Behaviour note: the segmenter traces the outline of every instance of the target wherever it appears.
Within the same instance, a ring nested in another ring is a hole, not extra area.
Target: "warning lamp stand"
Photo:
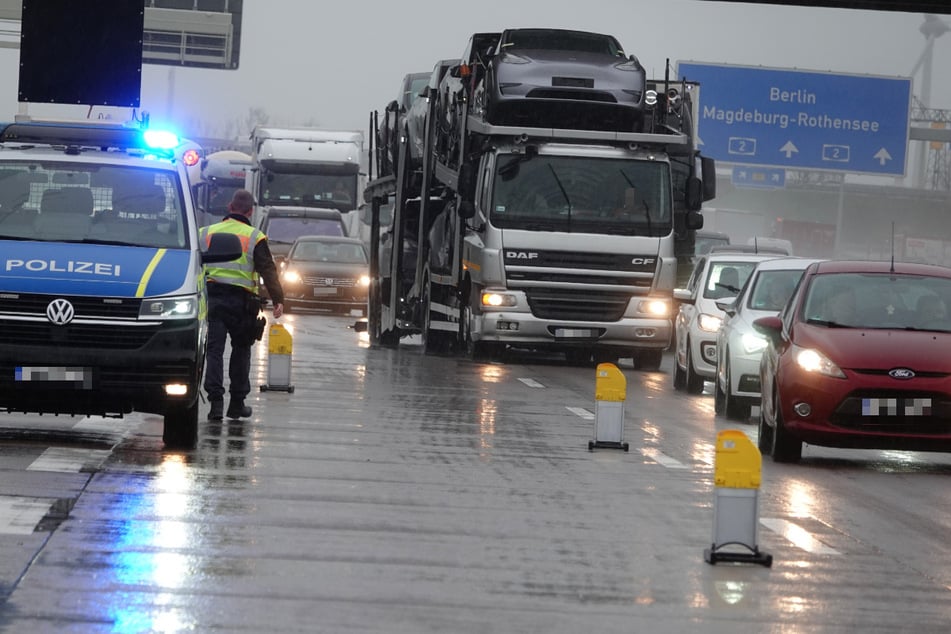
[[[267,383],[260,386],[260,391],[284,391],[290,393],[294,393],[294,387],[291,382],[292,336],[281,323],[275,323],[270,326],[268,333],[268,364]]]
[[[624,402],[626,398],[626,379],[615,364],[607,363],[597,365],[596,378],[596,390],[595,439],[588,442],[589,452],[595,448],[615,448],[629,451],[629,444],[623,441],[624,415]]]
[[[768,567],[772,565],[772,555],[759,550],[757,540],[758,518],[758,493],[761,477],[761,453],[741,430],[724,430],[718,433],[716,448],[715,469],[715,488],[713,542],[710,548],[704,550],[704,561],[713,565],[719,562],[735,562],[754,563]]]

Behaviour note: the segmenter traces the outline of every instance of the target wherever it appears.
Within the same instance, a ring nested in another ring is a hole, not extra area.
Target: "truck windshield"
[[[185,209],[180,195],[181,187],[175,171],[130,167],[58,162],[4,162],[0,170],[0,239],[15,239],[62,242],[85,242],[185,249],[188,245]]]
[[[542,155],[501,155],[497,163],[493,201],[489,216],[490,221],[496,227],[615,235],[666,236],[672,232],[669,167],[666,163],[625,159],[577,157]]]
[[[271,171],[267,174],[259,200],[259,204],[276,206],[287,205],[330,208],[345,212],[357,207],[357,175],[284,173]]]

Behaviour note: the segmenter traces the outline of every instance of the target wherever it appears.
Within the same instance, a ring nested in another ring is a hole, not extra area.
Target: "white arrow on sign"
[[[780,152],[786,153],[786,158],[789,159],[793,153],[798,153],[798,148],[794,145],[792,141],[788,141],[785,145],[780,148]]]
[[[885,162],[892,159],[891,155],[889,154],[887,150],[883,147],[873,156],[880,161],[880,165],[885,165]]]

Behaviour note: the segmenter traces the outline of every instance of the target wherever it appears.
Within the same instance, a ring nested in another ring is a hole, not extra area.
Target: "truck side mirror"
[[[686,229],[689,230],[694,231],[702,229],[704,225],[704,217],[696,211],[689,211],[686,215],[685,221]]]
[[[702,197],[703,184],[699,178],[692,176],[687,179],[686,184],[685,201],[688,210],[692,212],[699,211],[701,208],[703,200]]]
[[[703,190],[703,201],[708,201],[716,198],[716,176],[715,159],[700,156]]]
[[[464,164],[460,169],[458,179],[458,187],[464,198],[470,198],[470,194],[475,186],[475,174],[474,167],[469,164]]]
[[[475,208],[473,203],[468,201],[464,201],[459,204],[458,210],[458,214],[461,219],[465,220],[469,220],[475,216]]]

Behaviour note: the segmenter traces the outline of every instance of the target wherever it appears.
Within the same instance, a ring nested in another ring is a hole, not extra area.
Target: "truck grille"
[[[611,322],[620,320],[629,303],[630,295],[625,293],[613,293],[593,292],[586,290],[554,289],[533,289],[527,291],[527,299],[533,314],[540,319],[575,321],[594,321]]]

